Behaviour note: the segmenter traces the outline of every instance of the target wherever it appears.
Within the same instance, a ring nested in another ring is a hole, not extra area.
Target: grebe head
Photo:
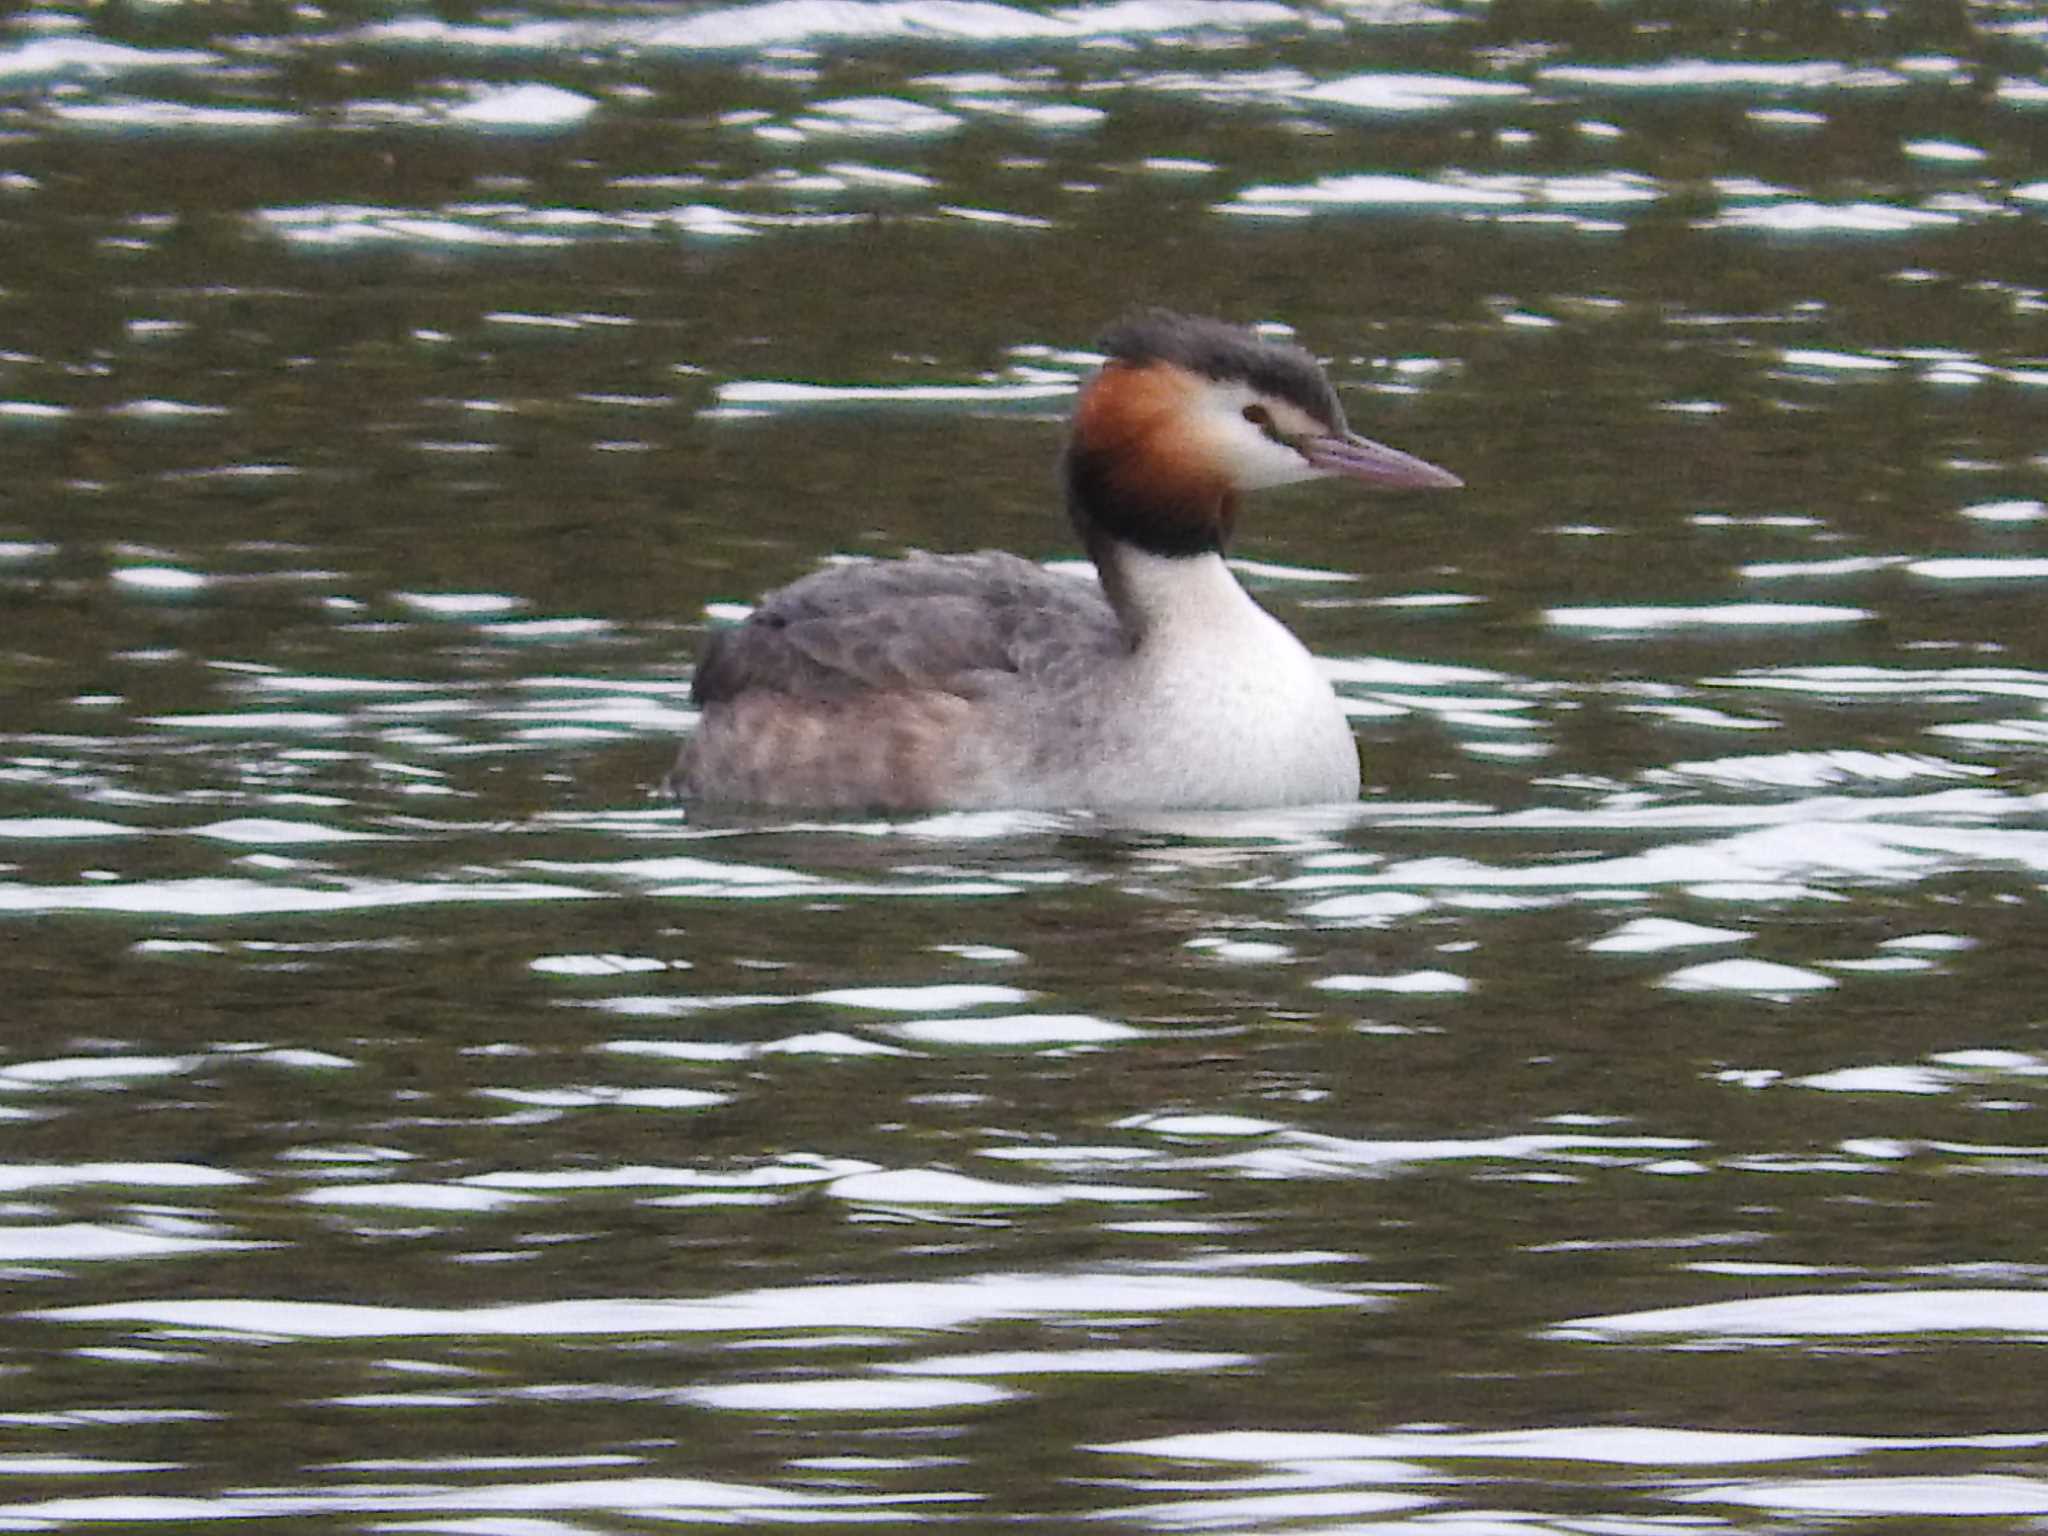
[[[1452,488],[1463,483],[1445,470],[1351,432],[1333,388],[1309,352],[1221,322],[1150,309],[1123,321],[1104,338],[1105,364],[1080,392],[1064,465],[1071,515],[1093,554],[1104,536],[1167,556],[1221,551],[1231,534],[1237,493],[1336,475],[1391,489]]]

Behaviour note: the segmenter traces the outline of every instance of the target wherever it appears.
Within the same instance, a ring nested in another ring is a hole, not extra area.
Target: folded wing
[[[1030,561],[999,552],[953,556],[914,555],[904,560],[843,565],[819,571],[771,593],[742,625],[713,634],[695,676],[692,701],[706,709],[760,690],[803,700],[834,701],[874,692],[939,692],[972,699],[1019,678],[1056,689],[1067,673],[1118,652],[1125,643],[1112,611],[1093,582],[1052,574]]]

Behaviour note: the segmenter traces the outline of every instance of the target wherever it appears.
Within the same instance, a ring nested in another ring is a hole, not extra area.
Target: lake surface
[[[526,1536],[724,1526],[1543,1535],[1550,1533],[2021,1530],[2048,1527],[2048,946],[2041,941],[2048,860],[2048,27],[2034,6],[1219,4],[215,5],[33,6],[0,23],[0,997],[0,1530],[183,1530],[199,1522]],[[1326,662],[1356,720],[1368,786],[1358,806],[1277,815],[704,821],[659,799],[704,629],[827,557],[990,546],[1072,560],[1050,468],[1095,336],[1140,301],[1288,327],[1327,363],[1357,426],[1461,473],[1463,493],[1370,500],[1328,484],[1264,496],[1242,522],[1245,580]]]

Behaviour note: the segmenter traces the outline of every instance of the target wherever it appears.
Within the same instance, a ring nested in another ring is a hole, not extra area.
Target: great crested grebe
[[[1459,487],[1451,473],[1351,433],[1333,387],[1308,352],[1216,321],[1149,309],[1122,322],[1102,340],[1107,360],[1079,392],[1061,468],[1071,520],[1101,579],[1098,587],[1005,552],[929,555],[828,567],[768,594],[744,623],[711,635],[691,691],[701,717],[664,787],[694,803],[878,810],[1243,808],[1353,801],[1361,785],[1355,743],[1334,691],[1302,644],[1245,592],[1223,560],[1241,492],[1336,475],[1394,489]]]

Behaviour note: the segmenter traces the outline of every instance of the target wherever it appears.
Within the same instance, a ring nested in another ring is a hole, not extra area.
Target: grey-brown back
[[[819,807],[912,809],[1010,800],[1042,770],[1040,758],[1059,749],[1059,722],[1087,716],[1107,664],[1128,653],[1129,642],[1097,583],[1054,574],[1011,554],[984,551],[825,568],[768,595],[744,624],[713,634],[699,666],[691,695],[702,715],[665,788],[695,801]]]
[[[1128,646],[1113,611],[1094,582],[1052,574],[1033,562],[1000,551],[968,555],[914,554],[905,559],[837,566],[818,571],[769,594],[742,625],[713,634],[695,676],[692,699],[707,710],[757,690],[808,700],[840,700],[871,691],[936,691],[972,698],[1017,679],[1054,692]]]

